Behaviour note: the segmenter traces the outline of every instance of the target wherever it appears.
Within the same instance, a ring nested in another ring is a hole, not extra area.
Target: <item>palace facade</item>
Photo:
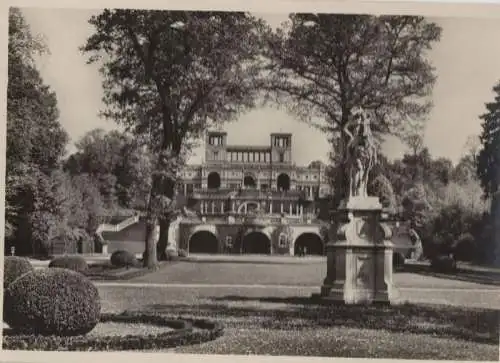
[[[325,166],[321,163],[313,163],[308,166],[298,166],[293,163],[292,152],[292,133],[274,133],[270,135],[270,144],[265,146],[231,145],[227,143],[227,132],[212,131],[206,134],[206,142],[205,161],[200,165],[190,165],[186,167],[181,176],[180,190],[187,200],[187,205],[182,216],[170,227],[169,243],[190,253],[265,254],[286,254],[293,255],[304,251],[308,254],[323,254],[327,230],[327,221],[321,221],[318,217],[327,206],[331,190],[326,173]]]

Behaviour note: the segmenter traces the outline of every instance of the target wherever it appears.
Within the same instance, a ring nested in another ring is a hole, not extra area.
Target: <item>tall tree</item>
[[[147,211],[147,231],[144,264],[150,267],[156,266],[156,252],[163,256],[166,248],[169,224],[176,211],[176,183],[180,168],[184,162],[183,157],[189,146],[188,141],[199,137],[209,124],[232,120],[243,111],[254,106],[258,91],[255,86],[255,80],[260,72],[261,29],[265,26],[262,22],[247,14],[238,12],[199,12],[124,10],[107,10],[91,18],[89,22],[94,28],[94,34],[89,37],[82,50],[90,55],[89,62],[101,62],[106,109],[103,115],[124,125],[126,129],[140,136],[158,156],[153,165],[151,188]],[[160,227],[160,240],[155,251],[152,233],[157,221]]]
[[[494,195],[498,190],[500,179],[500,82],[493,87],[495,94],[494,101],[486,103],[487,112],[479,117],[483,120],[482,125],[482,131],[480,137],[481,147],[477,156],[477,173],[481,183],[485,196],[490,197]]]
[[[351,119],[353,110],[359,107],[368,111],[372,117],[372,128],[379,140],[386,134],[403,135],[411,124],[412,129],[423,120],[431,105],[430,95],[435,79],[433,69],[426,55],[432,44],[440,39],[441,28],[421,17],[318,14],[291,14],[288,25],[269,35],[267,56],[270,60],[269,69],[270,75],[267,87],[279,102],[288,106],[289,110],[304,120],[322,128],[329,137],[338,166],[339,177],[336,190],[344,196],[348,170],[344,167],[347,136],[345,129]]]
[[[38,37],[32,34],[20,10],[16,8],[11,8],[9,14],[8,69],[7,102],[6,188],[6,223],[11,239],[6,245],[13,243],[26,253],[30,253],[31,239],[43,235],[43,230],[60,217],[59,206],[51,205],[52,209],[47,210],[48,206],[37,202],[36,197],[45,195],[44,200],[58,200],[56,188],[51,187],[50,177],[59,166],[67,144],[68,137],[58,120],[59,115],[56,96],[44,82],[35,66],[34,56],[48,51]]]

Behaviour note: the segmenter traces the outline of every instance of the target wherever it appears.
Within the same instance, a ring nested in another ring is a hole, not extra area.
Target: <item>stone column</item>
[[[291,216],[293,213],[292,207],[292,203],[290,201],[289,208],[289,215]]]
[[[273,212],[273,207],[272,209],[273,205],[273,201],[271,199],[269,202],[269,214],[272,214]]]
[[[235,213],[236,209],[235,211],[235,201],[232,201],[232,213]]]
[[[221,201],[221,208],[220,212],[223,213],[224,213],[224,201]]]
[[[354,197],[342,205],[332,218],[332,227],[327,245],[327,272],[319,295],[314,296],[330,301],[344,304],[377,303],[390,304],[393,293],[392,270],[392,262],[393,246],[391,240],[391,230],[385,223],[381,222],[382,207],[377,197]]]
[[[213,201],[212,200],[211,205],[212,209],[211,207],[211,213],[214,214],[215,214],[215,202]]]
[[[280,207],[280,213],[283,213],[284,211],[284,207],[283,202],[281,202]]]
[[[200,201],[200,213],[204,213],[204,202],[202,201]]]

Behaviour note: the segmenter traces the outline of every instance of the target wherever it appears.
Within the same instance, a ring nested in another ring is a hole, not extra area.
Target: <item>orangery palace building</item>
[[[316,217],[330,193],[330,188],[325,172],[325,166],[320,163],[308,167],[294,165],[292,155],[292,133],[274,133],[270,135],[270,144],[261,146],[233,145],[227,144],[227,132],[207,132],[206,141],[205,161],[200,165],[190,165],[183,171],[180,189],[188,200],[189,209],[172,226],[169,237],[170,243],[191,253],[223,253],[288,254],[293,255],[305,249],[308,254],[323,254],[327,225]]]

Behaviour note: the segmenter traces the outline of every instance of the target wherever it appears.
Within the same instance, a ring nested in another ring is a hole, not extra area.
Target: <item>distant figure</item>
[[[304,256],[304,246],[299,246],[298,251],[298,256],[300,257]]]

